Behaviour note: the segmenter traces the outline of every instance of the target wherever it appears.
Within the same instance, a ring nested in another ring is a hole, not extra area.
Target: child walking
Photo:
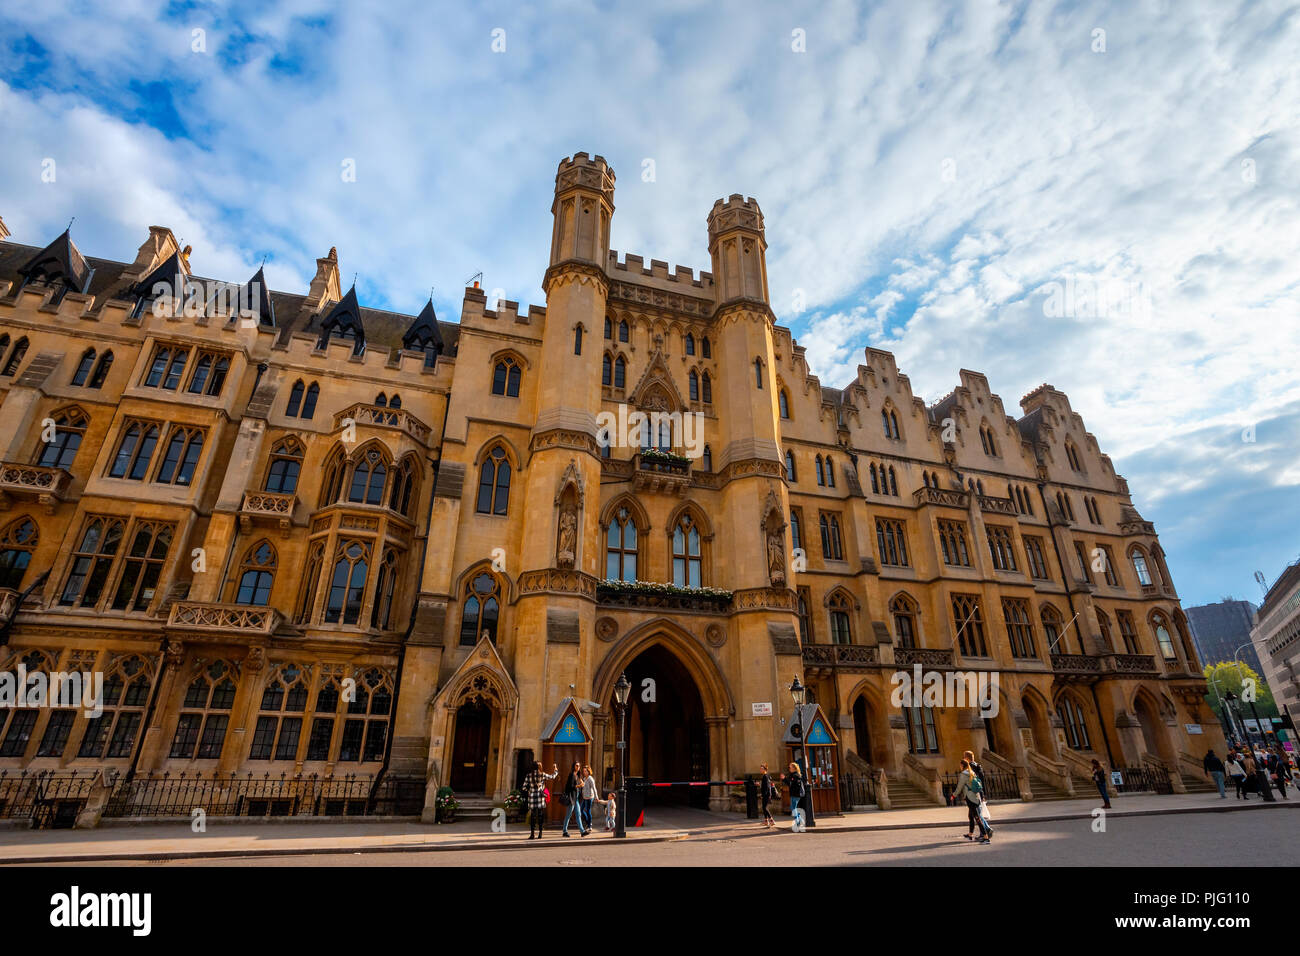
[[[596,803],[603,805],[605,810],[606,831],[615,831],[617,815],[617,807],[616,796],[614,792],[610,791],[605,800],[596,799]]]

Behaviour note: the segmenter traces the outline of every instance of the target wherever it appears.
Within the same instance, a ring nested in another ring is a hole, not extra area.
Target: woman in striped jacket
[[[553,771],[548,774],[544,773],[541,762],[536,761],[533,769],[525,778],[522,789],[526,805],[529,811],[530,827],[530,839],[542,838],[547,807],[546,781],[553,779],[558,775],[558,769],[553,763]]]

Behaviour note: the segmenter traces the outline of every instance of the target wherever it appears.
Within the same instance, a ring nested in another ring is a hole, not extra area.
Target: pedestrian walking
[[[589,833],[592,828],[592,810],[594,802],[598,799],[599,789],[590,765],[583,767],[580,794],[580,808],[585,828]]]
[[[580,798],[582,783],[582,767],[580,762],[574,762],[566,780],[564,788],[560,798],[567,808],[562,827],[562,836],[569,837],[569,826],[571,819],[576,817],[582,837],[588,836],[588,831],[584,825],[581,811]]]
[[[546,781],[553,779],[558,775],[558,768],[553,765],[553,772],[549,774],[544,773],[541,762],[536,761],[532,770],[526,777],[522,788],[530,820],[530,839],[543,838],[547,801]]]
[[[964,797],[968,812],[968,822],[972,822],[978,826],[981,832],[980,838],[975,842],[986,844],[990,842],[993,830],[988,821],[984,797],[984,787],[968,760],[964,758],[961,761],[961,772],[957,787],[952,798],[954,802]],[[968,839],[974,839],[972,832],[964,835]]]
[[[1255,775],[1257,786],[1262,797],[1267,802],[1276,802],[1273,793],[1273,786],[1270,776],[1267,754],[1261,750],[1257,750],[1254,755]]]
[[[1223,763],[1211,749],[1207,753],[1203,761],[1204,770],[1213,779],[1221,799],[1226,797],[1225,786],[1225,768]]]
[[[1237,799],[1245,799],[1244,788],[1246,780],[1246,773],[1235,752],[1229,751],[1225,765],[1226,772],[1234,784]]]
[[[1248,748],[1242,751],[1241,762],[1245,777],[1243,784],[1244,799],[1249,800],[1249,792],[1254,792],[1258,787],[1258,776],[1256,770],[1256,764],[1252,749]]]
[[[1283,799],[1288,799],[1286,789],[1287,782],[1292,779],[1288,761],[1285,754],[1279,746],[1274,751],[1271,758],[1271,772],[1273,776],[1273,780]]]
[[[760,764],[761,776],[759,783],[759,797],[762,815],[761,827],[769,828],[775,827],[775,821],[770,811],[769,806],[770,801],[776,798],[777,794],[776,788],[772,781],[766,764]]]
[[[806,788],[797,763],[791,762],[789,766],[790,775],[787,780],[783,774],[782,779],[786,784],[790,799],[790,812],[792,817],[802,822],[798,811],[800,802],[805,794]]]
[[[1098,790],[1103,802],[1103,809],[1110,809],[1111,805],[1107,785],[1107,777],[1105,772],[1100,763],[1097,759],[1092,759],[1092,772],[1091,777]]]
[[[968,761],[972,769],[982,784],[986,785],[985,776],[982,766],[976,759],[972,751],[968,750],[963,753],[963,758]],[[984,790],[987,791],[987,785]]]

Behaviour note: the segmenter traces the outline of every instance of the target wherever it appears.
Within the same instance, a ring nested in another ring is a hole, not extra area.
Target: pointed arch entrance
[[[725,779],[728,761],[727,724],[734,711],[730,691],[711,656],[698,639],[671,621],[661,620],[642,625],[625,636],[599,666],[593,687],[604,714],[614,715],[614,685],[624,672],[632,685],[626,717],[627,775],[655,782],[698,782]],[[651,788],[646,802],[708,806],[711,799],[721,802],[721,795],[711,793],[712,787],[680,787]],[[612,771],[617,764],[618,719],[609,719],[601,749],[606,766]]]

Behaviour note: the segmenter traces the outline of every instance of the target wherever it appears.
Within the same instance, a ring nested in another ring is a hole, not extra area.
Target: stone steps
[[[888,779],[888,792],[893,809],[931,808],[937,805],[930,795],[903,778]]]

